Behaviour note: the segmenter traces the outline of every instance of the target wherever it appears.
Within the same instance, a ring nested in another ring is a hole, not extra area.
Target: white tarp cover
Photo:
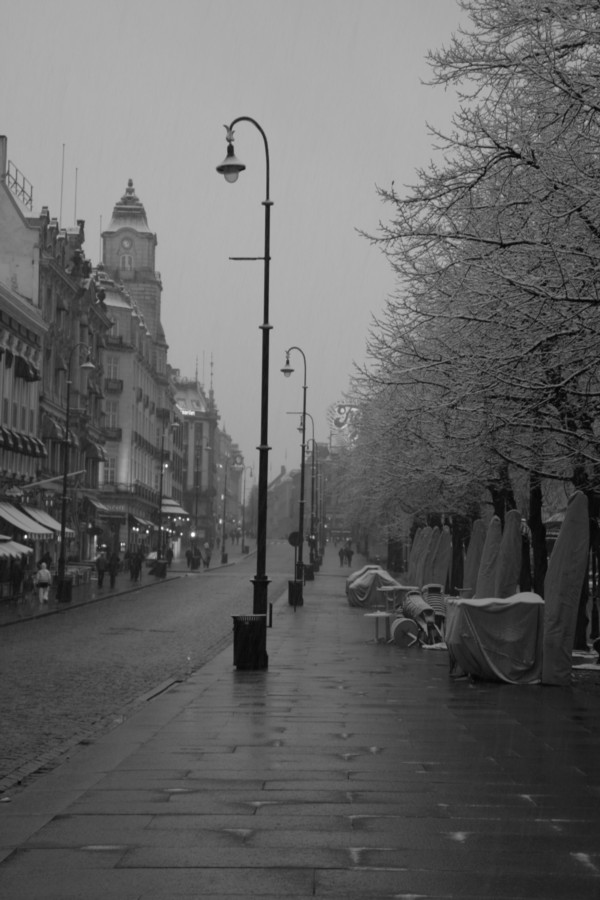
[[[516,594],[519,590],[519,583],[521,572],[522,550],[521,522],[522,518],[520,511],[512,509],[506,513],[500,546],[499,548],[495,574],[495,586],[492,593],[495,598],[507,598]]]
[[[377,588],[392,586],[400,588],[401,586],[386,570],[378,566],[366,566],[349,576],[346,585],[346,592],[349,605],[357,607],[374,607],[378,605],[384,605],[384,595],[378,593]]]
[[[433,563],[438,549],[441,536],[441,531],[439,526],[433,526],[428,549],[423,565],[423,569],[419,586],[434,582],[433,573]]]
[[[424,529],[422,528],[418,528],[414,536],[409,556],[406,579],[408,584],[412,585],[416,584],[416,574],[417,562],[421,551],[421,547],[424,539]]]
[[[424,526],[420,544],[418,557],[416,561],[415,578],[414,583],[412,580],[408,583],[413,583],[419,587],[428,582],[424,578],[425,565],[433,536],[433,528],[430,526]]]
[[[445,641],[451,658],[464,673],[484,679],[519,684],[540,683],[542,674],[542,656],[544,601],[536,593],[524,592],[505,599],[493,598],[468,599],[447,597],[445,632]]]
[[[452,540],[449,526],[444,525],[441,532],[435,556],[433,560],[431,572],[431,583],[442,585],[442,589],[445,590],[451,563],[452,555]]]
[[[480,598],[493,597],[495,593],[496,567],[498,555],[502,538],[502,528],[500,518],[494,515],[490,521],[487,530],[478,572],[474,597]]]
[[[580,595],[587,569],[589,548],[589,518],[587,497],[579,491],[571,495],[559,534],[551,554],[544,584],[545,601],[542,681],[546,684],[559,685],[569,685],[571,678],[572,656]]]
[[[485,538],[485,526],[483,520],[477,519],[473,524],[471,535],[465,558],[463,586],[469,589],[474,593],[476,588],[477,576],[481,560]]]

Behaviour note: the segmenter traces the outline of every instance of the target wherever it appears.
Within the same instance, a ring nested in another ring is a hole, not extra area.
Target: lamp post
[[[195,514],[194,518],[195,534],[197,537],[198,533],[199,524],[198,515],[198,509],[200,481],[199,476],[201,469],[199,468],[200,454],[196,451],[195,460],[194,482],[195,488]]]
[[[310,529],[310,540],[309,544],[310,560],[313,570],[317,570],[320,566],[320,559],[315,554],[315,544],[317,539],[315,527],[316,523],[316,483],[317,461],[317,445],[314,436],[314,421],[312,421],[313,427],[313,436],[306,441],[312,441],[311,474],[311,506]]]
[[[221,542],[221,564],[224,565],[228,563],[228,555],[226,551],[226,511],[227,489],[229,462],[229,456],[225,456],[225,463],[224,482],[223,497],[222,521]]]
[[[285,377],[289,377],[294,371],[290,364],[290,353],[295,350],[301,354],[304,366],[303,399],[301,426],[301,456],[300,479],[299,519],[298,532],[298,552],[295,577],[296,583],[296,604],[303,605],[302,587],[304,582],[303,546],[304,534],[304,510],[305,500],[304,496],[305,478],[305,432],[306,414],[307,372],[306,357],[302,349],[296,346],[292,346],[286,352],[286,361],[284,366],[281,370]]]
[[[84,342],[78,342],[72,347],[68,357],[67,365],[65,427],[61,511],[60,551],[58,563],[57,592],[57,600],[62,601],[71,601],[71,581],[66,575],[66,529],[67,497],[69,461],[70,403],[71,389],[71,369],[74,352],[84,346],[87,351],[87,359],[79,365],[81,370],[93,370],[97,367],[90,360],[90,346]]]
[[[233,150],[233,128],[240,122],[249,122],[260,132],[264,143],[266,166],[266,190],[265,199],[262,204],[265,210],[264,239],[264,256],[252,259],[262,259],[264,263],[263,315],[262,334],[261,416],[259,455],[258,509],[257,528],[257,560],[256,573],[254,582],[253,614],[265,616],[264,640],[266,646],[266,618],[269,580],[266,573],[267,503],[268,478],[268,406],[269,368],[269,338],[271,327],[269,323],[270,228],[270,211],[272,204],[269,194],[270,188],[270,167],[268,143],[265,133],[259,124],[252,118],[243,116],[234,119],[226,129],[227,155],[222,164],[217,167],[217,171],[223,175],[228,182],[235,182],[240,172],[245,169],[245,165],[236,159]],[[267,668],[268,659],[265,651],[262,662],[256,666]]]
[[[303,413],[299,411],[294,411],[286,413],[290,415],[299,415],[301,418],[301,423],[297,431],[302,431],[302,416],[307,417],[311,423],[312,437],[305,440],[308,448],[308,442],[312,440],[311,479],[311,503],[310,532],[311,538],[309,542],[309,564],[313,567],[313,571],[318,571],[320,564],[320,555],[315,553],[315,544],[316,540],[315,527],[316,522],[318,519],[317,482],[317,472],[318,462],[316,453],[317,445],[314,435],[314,419],[311,414],[307,412]],[[305,568],[305,578],[308,572]],[[311,580],[309,575],[306,580]]]
[[[248,553],[248,548],[245,543],[245,515],[246,493],[246,471],[250,471],[251,478],[253,474],[253,470],[251,466],[245,466],[243,470],[242,508],[241,540],[241,549],[242,555]]]
[[[158,523],[157,563],[162,560],[162,532],[163,534],[162,521],[163,491],[164,467],[164,448],[166,427],[163,427],[161,438],[160,463],[159,484],[159,498]]]
[[[161,439],[160,462],[159,487],[158,531],[157,558],[157,563],[161,562],[163,558],[163,528],[162,524],[163,514],[163,489],[165,461],[164,462],[165,435],[171,429],[179,427],[179,423],[176,422],[171,424],[163,425]],[[162,570],[160,566],[157,566],[157,574],[166,574],[166,569]]]

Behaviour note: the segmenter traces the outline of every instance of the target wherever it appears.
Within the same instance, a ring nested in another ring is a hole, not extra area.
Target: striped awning
[[[170,516],[190,518],[190,514],[177,503],[177,502],[170,498],[165,498],[163,497],[161,509],[161,514]]]
[[[20,543],[9,539],[10,540],[0,540],[0,557],[9,558],[17,558],[23,554],[29,554],[33,553],[33,549]]]
[[[61,523],[44,511],[33,507],[23,506],[25,513],[40,524],[52,529],[55,533],[61,534]],[[67,527],[65,530],[65,535],[70,538],[75,537],[75,532],[71,529]]]
[[[32,538],[38,540],[49,540],[54,538],[54,531],[42,525],[9,503],[4,502],[0,502],[0,517],[24,533],[31,535]]]

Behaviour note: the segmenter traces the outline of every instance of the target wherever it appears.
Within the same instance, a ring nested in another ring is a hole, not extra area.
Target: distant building
[[[146,549],[157,548],[160,526],[163,551],[168,543],[179,541],[187,526],[187,517],[182,507],[182,470],[183,422],[177,411],[168,372],[167,355],[168,348],[161,320],[162,282],[155,266],[156,235],[150,231],[144,207],[136,195],[131,179],[123,196],[115,205],[109,227],[102,232],[103,264],[98,267],[97,280],[105,295],[105,303],[112,322],[103,353],[105,406],[106,461],[104,471],[102,502],[107,511],[100,514],[109,525],[110,541],[122,551],[144,545]]]
[[[56,562],[64,506],[67,544],[66,559],[87,559],[93,550],[94,536],[88,526],[84,496],[97,492],[103,457],[100,347],[110,324],[102,298],[91,277],[91,266],[83,254],[84,223],[80,220],[75,227],[63,229],[44,206],[36,216],[33,212],[33,187],[8,158],[6,137],[0,137],[0,401],[1,405],[0,452],[0,499],[3,504],[0,531],[32,545],[37,559],[45,551]],[[93,363],[93,371],[82,370],[81,363]],[[67,437],[67,396],[69,400],[68,442]]]

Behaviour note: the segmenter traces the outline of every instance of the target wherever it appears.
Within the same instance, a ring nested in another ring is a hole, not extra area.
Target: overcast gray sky
[[[8,156],[34,185],[35,211],[48,204],[52,216],[60,216],[63,145],[66,171],[62,195],[62,225],[72,225],[76,216],[86,221],[86,253],[94,264],[99,260],[100,219],[105,228],[130,177],[146,209],[149,226],[158,235],[157,266],[163,278],[162,321],[169,341],[169,363],[193,378],[197,359],[200,378],[209,386],[211,356],[214,361],[214,387],[223,425],[243,449],[248,464],[256,465],[259,439],[263,263],[230,262],[228,256],[262,255],[264,234],[265,156],[260,133],[246,122],[236,128],[235,153],[248,167],[234,186],[226,183],[214,170],[226,153],[224,125],[241,115],[255,118],[267,134],[271,160],[271,287],[270,472],[299,466],[298,420],[285,413],[302,408],[303,365],[299,354],[291,356],[297,372],[286,380],[281,373],[287,346],[300,345],[307,357],[307,408],[314,418],[317,441],[329,440],[326,410],[347,391],[354,362],[362,362],[369,323],[393,288],[392,272],[381,254],[355,231],[375,232],[378,221],[390,214],[376,197],[376,187],[413,183],[417,166],[426,165],[434,151],[425,123],[446,126],[456,103],[451,95],[420,83],[429,76],[425,53],[447,42],[463,16],[455,0],[97,0],[0,0],[3,24],[0,33],[0,132],[8,136]]]

